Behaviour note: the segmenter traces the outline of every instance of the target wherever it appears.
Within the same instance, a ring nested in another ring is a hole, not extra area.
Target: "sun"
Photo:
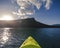
[[[11,16],[13,15],[3,15],[0,19],[1,20],[13,20],[15,19]]]

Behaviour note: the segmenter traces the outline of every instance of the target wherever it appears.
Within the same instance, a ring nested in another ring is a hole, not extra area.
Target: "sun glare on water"
[[[13,15],[3,15],[0,19],[1,20],[13,20],[15,19],[11,16]]]

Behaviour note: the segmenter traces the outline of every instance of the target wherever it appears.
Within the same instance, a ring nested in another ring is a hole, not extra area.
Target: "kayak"
[[[41,47],[33,37],[29,36],[23,43],[19,48],[41,48]]]

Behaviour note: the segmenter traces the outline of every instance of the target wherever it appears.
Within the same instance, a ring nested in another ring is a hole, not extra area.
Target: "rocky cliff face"
[[[15,20],[9,21],[0,21],[0,27],[27,27],[32,28],[30,27],[36,28],[43,27],[47,27],[49,26],[38,22],[33,18],[28,18],[26,19]]]

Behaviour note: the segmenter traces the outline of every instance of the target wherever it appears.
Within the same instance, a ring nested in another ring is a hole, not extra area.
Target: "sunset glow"
[[[10,15],[3,15],[0,19],[1,20],[14,20],[14,18]]]

